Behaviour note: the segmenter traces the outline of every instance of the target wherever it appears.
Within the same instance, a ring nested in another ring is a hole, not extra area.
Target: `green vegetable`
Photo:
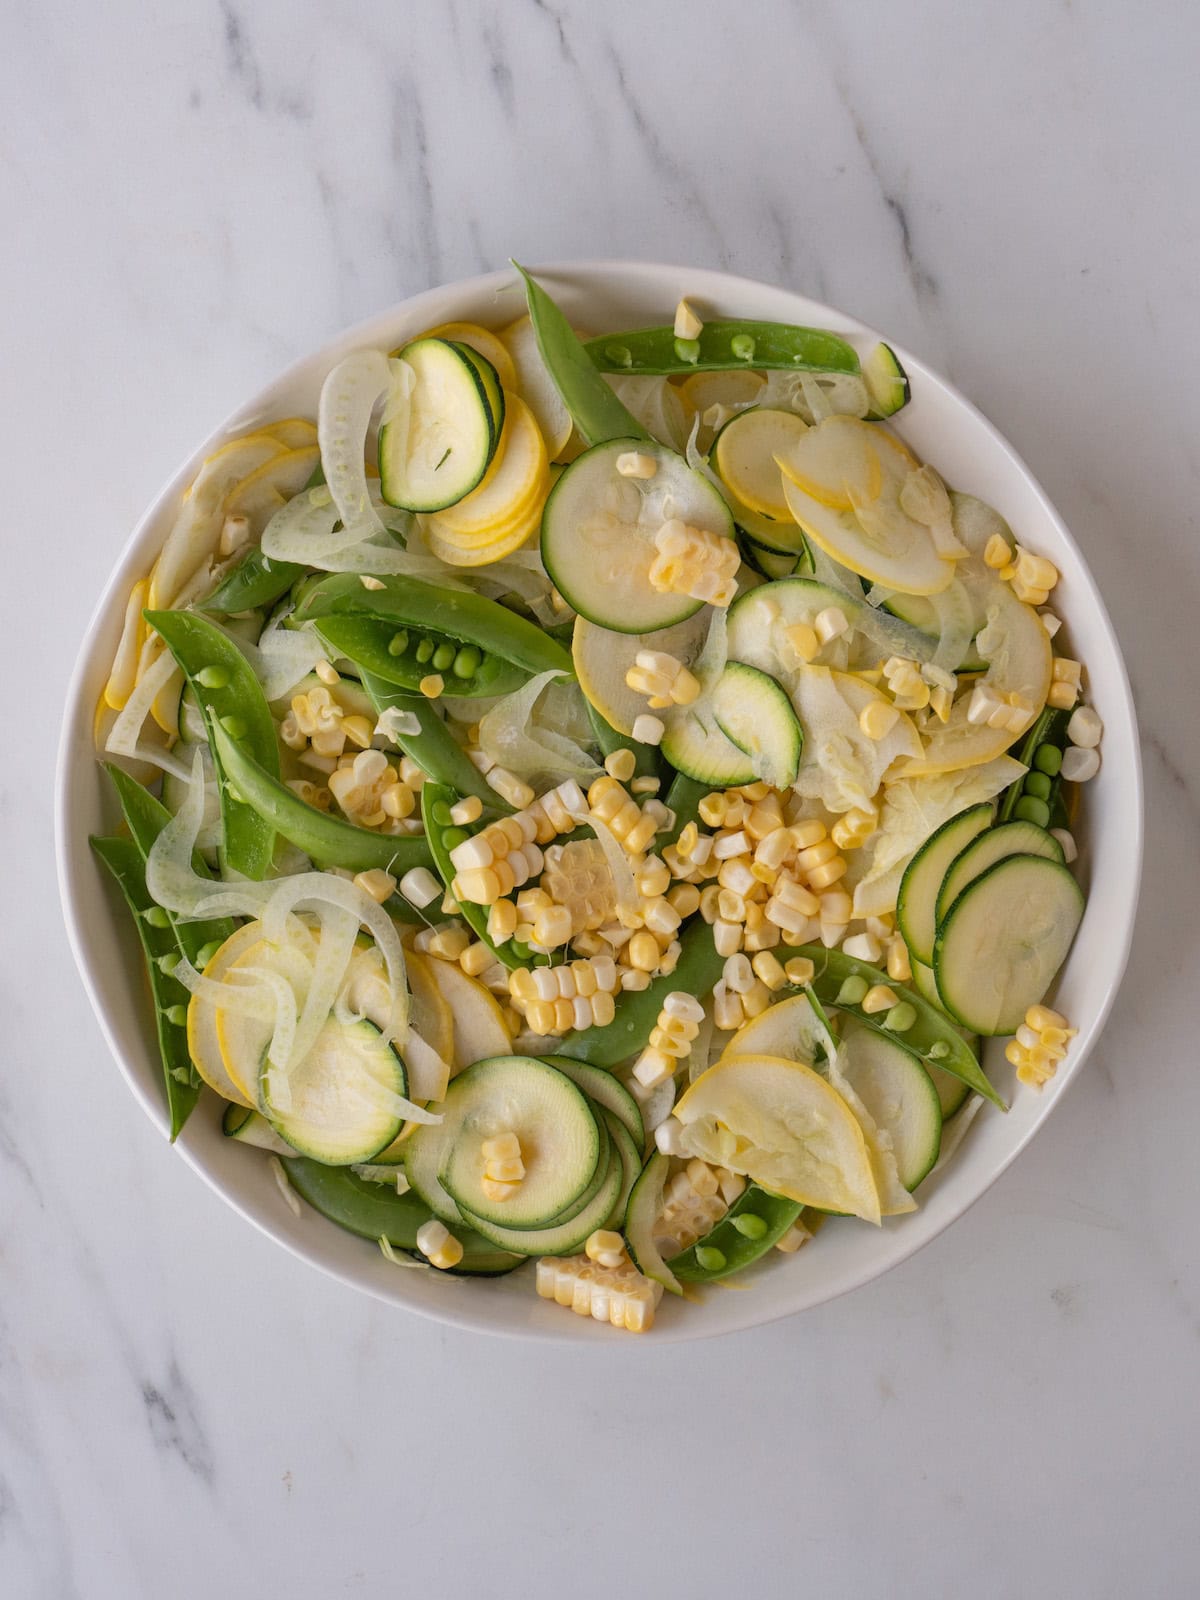
[[[134,839],[91,837],[90,846],[115,879],[132,914],[142,946],[154,1008],[172,1143],[176,1139],[197,1101],[201,1084],[189,1056],[185,1026],[171,1018],[182,1013],[185,1021],[189,992],[159,964],[165,956],[178,956],[175,931],[169,922],[161,927],[147,915],[157,909],[146,888],[144,862]]]
[[[115,787],[127,825],[144,863],[155,840],[172,815],[165,806],[120,767],[106,762],[104,767]],[[227,917],[197,922],[177,920],[157,905],[154,910],[163,914],[161,918],[155,917],[154,926],[173,928],[179,953],[200,971],[216,948],[233,934],[235,923]],[[211,874],[198,851],[193,854],[193,871],[205,878]]]
[[[553,299],[517,262],[513,262],[525,282],[529,314],[543,360],[579,433],[590,446],[616,439],[651,440],[650,434],[625,408],[597,370],[587,348],[581,343]],[[623,370],[619,363],[613,370]]]
[[[1047,827],[1061,788],[1059,776],[1071,712],[1046,705],[1014,756],[1031,771],[1008,788],[1000,802],[998,820],[1003,823],[1015,818]],[[1051,779],[1048,793],[1042,793],[1041,774]],[[1030,798],[1035,804],[1021,808],[1024,797]]]
[[[215,624],[195,613],[176,611],[145,611],[145,620],[164,640],[184,674],[202,712],[220,781],[220,801],[224,834],[222,853],[228,867],[248,878],[261,881],[271,867],[276,832],[265,817],[230,790],[215,739],[222,728],[240,751],[275,781],[279,776],[279,757],[275,724],[257,677],[237,645]]]
[[[197,603],[200,610],[218,615],[231,615],[272,605],[284,596],[293,583],[307,570],[298,564],[270,558],[256,545],[250,547],[204,600]]]
[[[590,701],[585,701],[588,715],[603,757],[623,749],[629,749],[635,755],[634,777],[659,777],[659,759],[656,747],[643,744],[617,731]]]
[[[745,368],[829,372],[858,374],[861,362],[852,347],[834,333],[795,325],[737,319],[719,319],[705,323],[696,341],[677,341],[672,327],[656,327],[603,336],[589,341],[583,348],[600,371],[648,374],[672,374]]]
[[[744,1269],[771,1249],[797,1220],[804,1208],[798,1203],[775,1195],[751,1183],[721,1220],[695,1245],[669,1260],[670,1269],[680,1281],[696,1283],[710,1282]]]
[[[583,1060],[593,1065],[610,1068],[624,1061],[646,1045],[666,995],[674,990],[696,995],[706,995],[721,975],[724,962],[714,949],[711,928],[702,920],[696,919],[680,933],[681,953],[674,972],[653,979],[645,990],[624,992],[617,998],[613,1022],[604,1027],[592,1027],[568,1034],[557,1048],[557,1054]]]
[[[399,876],[414,867],[431,865],[432,857],[424,839],[418,836],[393,836],[370,831],[310,806],[278,779],[268,774],[219,726],[213,730],[213,752],[234,791],[271,829],[290,841],[323,867],[337,867],[356,872],[378,867]]]
[[[347,1168],[331,1167],[303,1157],[282,1158],[283,1169],[296,1192],[326,1218],[352,1233],[371,1240],[387,1239],[394,1247],[415,1253],[417,1230],[434,1215],[413,1191],[399,1196],[385,1186],[363,1180]],[[469,1275],[497,1276],[512,1270],[524,1259],[495,1248],[471,1230],[457,1224],[453,1233],[463,1246],[464,1256],[454,1272]]]
[[[488,684],[490,661],[493,676],[502,662],[521,668],[525,676],[552,671],[574,676],[570,654],[537,625],[519,616],[501,604],[467,591],[451,590],[410,577],[378,579],[379,589],[366,589],[355,574],[337,574],[326,577],[306,592],[291,615],[295,624],[314,619],[322,624],[331,617],[369,619],[388,628],[389,643],[399,631],[416,630],[430,646],[424,659],[428,660],[445,640],[454,640],[477,651],[480,663],[472,677],[457,680],[465,685],[485,686],[456,688],[456,693],[502,693]],[[392,672],[379,673],[393,681],[397,657],[390,657]],[[410,638],[400,653],[407,653],[412,643]]]
[[[448,787],[461,795],[476,795],[492,812],[507,813],[512,809],[490,786],[449,730],[434,704],[422,695],[410,695],[371,673],[365,671],[362,681],[377,715],[393,707],[417,717],[421,730],[415,734],[397,733],[393,736],[400,747],[434,782]]]
[[[656,848],[660,853],[665,846],[675,843],[683,829],[697,818],[699,804],[711,790],[709,786],[683,774],[676,774],[667,792],[664,803],[674,814],[675,819],[670,829],[657,839]]]
[[[862,961],[816,944],[798,947],[782,946],[773,952],[782,965],[795,956],[811,959],[816,971],[810,988],[820,1002],[848,1011],[868,1027],[885,1034],[886,1011],[868,1014],[861,1010],[861,999],[870,987],[885,986],[900,994],[915,1012],[915,1018],[904,1039],[904,1046],[920,1057],[934,1059],[944,1069],[1006,1112],[1007,1107],[980,1067],[977,1060],[950,1020],[915,991],[896,982],[882,971]],[[867,985],[858,999],[858,983],[847,989],[847,980],[859,979]],[[932,1052],[938,1044],[947,1047],[933,1056]]]
[[[450,859],[450,851],[471,835],[468,830],[457,828],[449,823],[450,808],[461,798],[454,790],[443,784],[427,781],[421,791],[422,814],[428,843],[434,865],[448,891],[456,874]],[[460,914],[478,938],[485,943],[505,966],[511,969],[534,963],[534,954],[528,946],[511,939],[496,945],[487,934],[488,908],[465,901],[460,906]]]

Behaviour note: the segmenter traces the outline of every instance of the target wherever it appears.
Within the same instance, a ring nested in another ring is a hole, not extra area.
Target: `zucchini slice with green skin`
[[[504,1227],[464,1210],[465,1220],[479,1233],[501,1248],[528,1256],[567,1255],[576,1252],[594,1231],[604,1226],[618,1205],[624,1182],[624,1167],[620,1151],[610,1142],[603,1182],[587,1206],[570,1219],[547,1227],[524,1230]]]
[[[390,505],[418,512],[435,512],[460,501],[482,481],[499,439],[490,397],[474,357],[452,342],[434,337],[415,340],[398,353],[415,374],[411,392],[399,415],[381,427],[377,446],[381,494]]]
[[[938,1095],[943,1124],[952,1119],[962,1108],[970,1096],[971,1091],[967,1085],[941,1068],[935,1061],[925,1059],[922,1063],[931,1080]]]
[[[921,1059],[897,1041],[852,1019],[842,1031],[839,1047],[840,1069],[879,1127],[891,1135],[900,1182],[912,1193],[933,1168],[939,1155],[943,1119],[939,1094]]]
[[[654,538],[665,522],[673,518],[718,536],[734,538],[734,523],[728,507],[717,489],[673,451],[653,441],[623,438],[593,446],[565,469],[551,491],[543,513],[541,544],[543,564],[555,585],[575,611],[600,626],[622,633],[644,634],[682,622],[699,610],[703,602],[685,594],[654,590],[648,575],[658,554]],[[617,458],[631,450],[653,457],[658,465],[654,478],[626,478],[617,471]]]
[[[225,1136],[276,1155],[290,1157],[297,1154],[295,1148],[284,1141],[264,1117],[250,1108],[229,1104],[222,1115],[222,1129]]]
[[[936,904],[936,920],[940,924],[952,905],[968,884],[997,862],[1013,855],[1039,856],[1052,861],[1063,862],[1064,854],[1061,844],[1047,831],[1036,824],[1017,820],[1001,824],[987,830],[965,845],[949,866],[938,892]]]
[[[599,1067],[561,1055],[549,1055],[542,1058],[572,1080],[597,1106],[610,1113],[626,1128],[639,1150],[644,1146],[646,1135],[641,1111],[636,1100],[613,1074]]]
[[[486,357],[462,341],[450,341],[456,350],[474,366],[484,388],[491,415],[494,449],[498,444],[503,430],[506,408],[505,396],[499,376],[494,366]]]
[[[669,1172],[669,1158],[657,1149],[649,1158],[631,1192],[627,1206],[624,1233],[629,1253],[635,1265],[643,1275],[659,1283],[671,1293],[679,1295],[683,1293],[679,1280],[661,1255],[654,1240],[654,1228],[662,1212],[663,1193]]]
[[[971,882],[955,900],[938,928],[934,964],[938,988],[947,1011],[965,1027],[988,1037],[1014,1034],[1029,1007],[1042,1001],[1069,950],[1084,911],[1084,894],[1065,865],[1042,857],[1018,855],[1004,858]]]
[[[302,1157],[281,1158],[290,1185],[300,1197],[331,1222],[357,1236],[374,1241],[384,1238],[395,1247],[416,1254],[416,1236],[421,1226],[430,1219],[431,1211],[413,1191],[400,1195],[384,1186],[366,1181],[345,1168],[330,1167]],[[454,1234],[465,1250],[462,1260],[451,1272],[464,1275],[497,1276],[513,1270],[524,1258],[500,1250],[455,1220]]]
[[[568,1221],[582,1209],[598,1187],[612,1144],[584,1094],[566,1075],[531,1058],[513,1056],[478,1063],[459,1076],[452,1105],[448,1094],[446,1116],[454,1118],[458,1129],[448,1146],[438,1178],[461,1212],[511,1230],[533,1230]],[[512,1128],[520,1140],[526,1175],[509,1196],[499,1201],[490,1197],[484,1188],[485,1160],[481,1147],[489,1137]]]
[[[753,783],[757,777],[753,758],[722,731],[714,712],[712,696],[708,696],[668,714],[665,731],[660,746],[663,755],[680,774],[706,786],[707,790],[733,787]]]
[[[405,1166],[409,1181],[435,1215],[452,1225],[464,1212],[442,1180],[445,1173],[461,1195],[475,1198],[484,1163],[479,1149],[483,1139],[511,1127],[525,1149],[541,1154],[531,1158],[522,1191],[533,1178],[529,1196],[521,1203],[516,1196],[503,1202],[507,1216],[536,1225],[532,1215],[540,1204],[543,1220],[567,1209],[592,1183],[601,1150],[601,1131],[584,1095],[570,1079],[538,1058],[499,1055],[473,1064],[451,1082],[442,1106],[442,1123],[419,1126],[406,1145]],[[563,1131],[555,1127],[559,1116],[568,1124]],[[483,1201],[483,1210],[491,1212],[494,1203]]]
[[[796,574],[803,558],[798,554],[781,552],[758,542],[743,531],[742,545],[744,556],[752,566],[771,582]]]
[[[876,420],[891,417],[911,400],[911,386],[905,369],[890,346],[880,341],[862,362],[862,375],[866,381],[872,404],[871,417]]]
[[[288,1073],[289,1105],[272,1104],[270,1075],[263,1073],[259,1080],[260,1092],[271,1124],[295,1151],[323,1164],[341,1166],[368,1161],[396,1139],[404,1120],[387,1101],[408,1092],[405,1066],[393,1046],[383,1044],[380,1030],[365,1020],[346,1024],[331,1015],[322,1028],[310,1052]]]
[[[803,743],[803,732],[788,695],[774,679],[759,669],[736,661],[727,664],[712,693],[713,716],[721,732],[752,759],[756,776],[778,788],[789,788],[796,780]]]
[[[641,1171],[643,1152],[642,1144],[635,1142],[627,1127],[616,1114],[601,1107],[600,1115],[605,1124],[614,1148],[622,1164],[622,1184],[613,1208],[605,1224],[608,1229],[619,1230],[623,1228],[629,1198]]]
[[[912,958],[931,969],[936,934],[938,893],[947,872],[957,856],[991,825],[995,809],[991,802],[983,802],[959,813],[940,826],[916,852],[902,876],[897,896],[896,920]]]
[[[800,1217],[804,1207],[799,1203],[771,1193],[751,1183],[730,1209],[701,1240],[669,1261],[670,1270],[680,1281],[692,1283],[714,1282],[746,1268],[769,1251]]]

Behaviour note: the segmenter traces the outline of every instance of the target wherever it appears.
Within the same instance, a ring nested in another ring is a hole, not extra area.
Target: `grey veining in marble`
[[[0,1070],[0,1594],[7,1600],[238,1596],[663,1594],[788,1596],[1171,1597],[1197,1592],[1198,1251],[1200,772],[1194,637],[1200,606],[1200,303],[1197,292],[1200,15],[1183,0],[1026,0],[969,6],[949,0],[689,0],[402,0],[343,3],[225,0],[159,8],[10,5],[0,63],[5,483],[3,857],[0,988],[7,1023]],[[275,1251],[190,1177],[143,1119],[112,1066],[67,954],[54,885],[50,809],[58,710],[81,629],[129,525],[196,438],[284,363],[345,323],[432,283],[496,266],[511,255],[531,261],[622,254],[713,265],[793,285],[865,317],[945,370],[1015,442],[1082,542],[1125,645],[1145,737],[1149,824],[1145,886],[1129,979],[1089,1071],[1016,1167],[945,1237],[883,1281],[806,1317],[705,1348],[529,1352],[426,1325],[355,1297]]]

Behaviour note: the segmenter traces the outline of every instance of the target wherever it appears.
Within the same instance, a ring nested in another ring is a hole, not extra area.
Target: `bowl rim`
[[[1136,709],[1124,657],[1104,599],[1076,540],[1027,463],[995,425],[952,382],[890,337],[888,341],[908,370],[972,418],[1030,492],[1039,509],[1078,562],[1109,653],[1133,741],[1134,761],[1122,777],[1132,800],[1134,832],[1124,843],[1129,872],[1120,912],[1123,927],[1110,945],[1110,971],[1103,998],[1053,1096],[972,1192],[933,1227],[912,1227],[920,1212],[908,1219],[885,1263],[867,1263],[798,1305],[749,1306],[716,1329],[705,1328],[703,1317],[684,1318],[668,1327],[656,1327],[653,1346],[725,1336],[812,1310],[882,1277],[940,1236],[982,1198],[1019,1157],[1070,1088],[1108,1020],[1128,964],[1141,885],[1144,847],[1144,789]],[[502,268],[424,289],[330,334],[321,344],[302,353],[227,414],[198,447],[189,453],[148,503],[121,548],[86,625],[65,694],[55,774],[54,833],[57,879],[70,948],[100,1029],[130,1091],[162,1135],[169,1134],[165,1107],[142,1081],[121,1046],[102,998],[100,980],[83,920],[71,815],[70,776],[76,760],[72,740],[91,667],[92,637],[127,584],[127,572],[149,531],[218,443],[272,407],[271,396],[296,380],[323,351],[358,340],[369,342],[380,324],[419,313],[424,302],[494,292],[512,284],[512,268]],[[417,1302],[389,1292],[347,1263],[322,1260],[227,1186],[183,1143],[177,1147],[187,1166],[236,1213],[299,1261],[361,1293],[435,1322],[502,1338],[580,1346],[580,1330],[565,1318],[563,1330],[490,1322],[482,1295],[479,1314]],[[881,339],[885,336],[853,315],[786,286],[710,268],[627,258],[580,258],[530,267],[538,278],[652,280],[678,283],[701,279],[734,299],[739,291],[781,293],[856,338]]]

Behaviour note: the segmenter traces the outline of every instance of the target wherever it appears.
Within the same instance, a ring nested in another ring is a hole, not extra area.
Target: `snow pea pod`
[[[588,341],[584,349],[599,371],[628,374],[663,375],[739,369],[772,369],[856,374],[861,370],[858,355],[846,341],[831,332],[796,325],[741,319],[718,319],[705,323],[697,340],[677,340],[672,327],[655,327],[607,335]]]
[[[488,809],[506,814],[513,809],[491,787],[451,733],[433,703],[420,694],[408,694],[367,670],[361,680],[378,716],[390,708],[404,711],[416,718],[421,727],[416,734],[396,733],[392,736],[401,749],[436,783],[445,785],[460,795],[476,795]]]
[[[640,743],[618,732],[589,700],[586,704],[587,713],[603,756],[625,749],[631,750],[635,758],[634,776],[659,777],[659,755],[656,747]]]
[[[451,590],[412,577],[375,579],[379,588],[364,588],[357,574],[336,574],[323,579],[300,597],[291,618],[297,624],[311,619],[320,623],[331,617],[372,618],[391,627],[394,633],[423,634],[436,641],[457,641],[479,676],[492,658],[521,668],[526,676],[552,671],[574,676],[570,653],[538,626],[498,603],[468,591]],[[444,674],[448,684],[454,677],[470,683],[466,661],[457,668],[449,660]],[[425,670],[443,671],[443,667],[427,665],[432,656],[425,656]],[[396,660],[408,651],[408,644],[396,649]],[[469,689],[467,693],[503,691]]]
[[[472,830],[455,827],[449,813],[460,797],[451,787],[427,781],[421,791],[422,816],[434,865],[448,891],[456,874],[450,859],[450,851],[469,837]],[[531,964],[545,964],[545,957],[537,958],[529,946],[512,939],[497,944],[487,934],[488,908],[469,902],[462,902],[459,909],[460,914],[475,934],[509,970]]]
[[[191,1061],[187,1045],[186,1020],[189,993],[159,962],[178,959],[179,953],[175,932],[164,912],[152,900],[146,888],[144,862],[137,843],[132,839],[91,837],[90,846],[115,879],[132,914],[144,954],[154,1009],[172,1143],[176,1139],[197,1101],[201,1084]]]
[[[106,762],[104,768],[116,789],[126,823],[144,863],[155,840],[172,815],[162,803],[122,769]],[[181,954],[194,964],[204,965],[196,959],[205,945],[222,942],[235,931],[233,919],[225,918],[196,922],[181,921],[167,913]],[[193,870],[201,877],[212,876],[199,851],[193,853]]]
[[[218,615],[231,615],[268,606],[281,599],[306,570],[302,565],[269,557],[256,545],[249,548],[242,557],[225,575],[207,597],[197,603],[200,610]]]
[[[349,658],[357,667],[408,693],[418,693],[421,682],[436,672],[443,678],[442,695],[480,697],[512,693],[527,680],[528,672],[496,655],[483,656],[471,646],[471,653],[428,629],[397,629],[395,625],[369,616],[333,615],[320,618],[314,625],[319,636],[332,656]],[[462,674],[441,668],[443,659],[451,669],[460,659],[472,669]]]
[[[665,832],[655,844],[659,851],[667,845],[673,844],[686,826],[697,818],[700,801],[711,791],[710,787],[680,773],[676,773],[667,792],[665,803],[674,814],[675,819],[670,829]]]
[[[556,1049],[559,1054],[607,1068],[616,1066],[646,1045],[666,995],[675,990],[698,996],[706,995],[721,975],[724,963],[714,948],[711,928],[702,919],[696,919],[680,934],[681,954],[673,973],[655,978],[645,990],[624,992],[617,998],[614,1021],[603,1027],[592,1027],[568,1034]]]
[[[1046,705],[1027,735],[1016,758],[1028,769],[1025,775],[1010,786],[1001,800],[997,821],[1006,822],[1015,817],[1032,821],[1044,827],[1050,826],[1061,787],[1060,773],[1063,750],[1067,742],[1067,727],[1071,712]]]
[[[513,262],[525,283],[529,314],[543,361],[578,431],[589,446],[617,439],[650,440],[651,435],[626,409],[599,373],[584,344],[579,340],[555,301],[517,262]]]
[[[772,952],[782,964],[795,956],[810,958],[816,970],[810,988],[820,1003],[846,1011],[872,1029],[900,1043],[910,1051],[956,1077],[1004,1111],[1009,1109],[991,1084],[971,1050],[952,1023],[913,988],[890,978],[885,972],[836,950],[827,950],[819,944],[794,947],[782,946]],[[864,1013],[859,1002],[869,987],[888,986],[910,1005],[916,1016],[911,1026],[899,1035],[885,1026],[888,1012]],[[847,980],[861,980],[846,991]]]
[[[179,611],[145,611],[145,620],[164,640],[182,671],[202,711],[220,782],[220,800],[224,837],[221,854],[230,868],[248,878],[260,881],[270,869],[276,834],[265,818],[229,789],[215,739],[216,730],[223,730],[230,742],[273,779],[279,779],[279,757],[275,725],[258,679],[237,645],[214,623],[195,613]]]
[[[234,793],[274,832],[283,836],[323,867],[337,867],[356,872],[378,867],[398,876],[415,867],[431,865],[432,857],[425,839],[419,836],[397,836],[373,832],[311,806],[257,763],[218,723],[213,730],[213,753]]]
[[[417,1254],[416,1236],[419,1228],[433,1216],[412,1190],[400,1196],[386,1186],[366,1181],[346,1168],[328,1166],[301,1156],[280,1158],[292,1189],[318,1212],[337,1225],[358,1236],[377,1241],[384,1237],[396,1248]],[[500,1250],[466,1227],[456,1226],[453,1231],[465,1251],[461,1262],[452,1271],[464,1275],[497,1276],[513,1270],[527,1258]]]
[[[776,1195],[752,1183],[703,1239],[669,1260],[670,1269],[682,1281],[696,1283],[713,1282],[746,1268],[772,1248],[796,1221],[804,1208],[802,1204]]]

